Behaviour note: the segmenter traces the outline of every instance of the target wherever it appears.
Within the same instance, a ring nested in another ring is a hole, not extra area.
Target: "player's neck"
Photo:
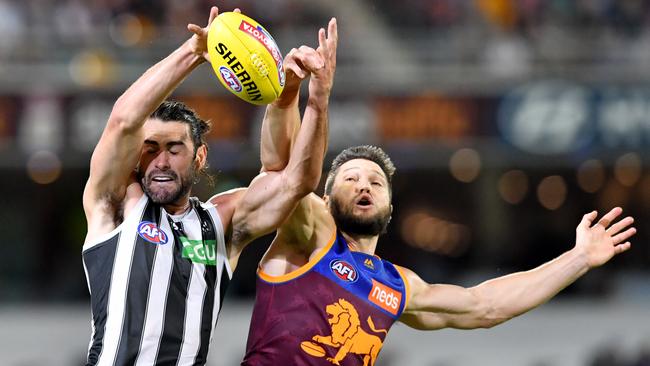
[[[189,195],[186,195],[177,201],[163,206],[166,212],[172,215],[177,215],[182,214],[186,212],[190,209]]]
[[[362,252],[367,254],[374,255],[378,239],[378,235],[369,236],[349,234],[344,232],[341,232],[345,239],[346,239],[347,243],[351,250]]]

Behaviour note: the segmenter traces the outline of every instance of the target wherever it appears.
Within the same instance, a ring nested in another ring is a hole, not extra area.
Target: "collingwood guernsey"
[[[159,205],[155,204],[144,194],[136,206],[116,229],[96,240],[86,243],[83,248],[83,262],[91,298],[93,332],[89,347],[87,365],[174,365],[185,366],[205,364],[209,345],[226,288],[232,274],[227,260],[223,226],[215,207],[192,198],[190,212],[172,217]]]

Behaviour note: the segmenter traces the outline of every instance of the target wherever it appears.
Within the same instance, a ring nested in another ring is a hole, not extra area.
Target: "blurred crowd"
[[[72,0],[39,1],[35,0],[0,0],[0,32],[4,35],[0,39],[0,56],[5,58],[13,56],[26,57],[30,55],[29,49],[36,44],[50,48],[59,48],[69,46],[80,46],[98,44],[104,46],[106,34],[119,46],[135,46],[158,41],[162,38],[168,40],[187,36],[186,24],[191,23],[204,25],[207,21],[210,6],[219,5],[225,10],[231,11],[234,7],[241,7],[251,16],[263,16],[266,23],[278,27],[289,23],[296,25],[295,21],[309,23],[310,17],[306,2],[293,0],[274,0],[271,7],[265,2],[250,0],[223,2],[204,0]]]
[[[471,50],[477,44],[489,43],[499,52],[504,52],[509,56],[544,61],[558,59],[577,61],[594,59],[649,58],[639,47],[650,35],[650,2],[645,0],[405,0],[396,2],[391,0],[367,0],[354,9],[365,9],[366,14],[388,25],[394,34],[403,38],[434,37],[439,33],[445,34],[449,48],[457,41],[467,43]],[[56,0],[52,1],[20,0],[0,0],[0,31],[4,35],[0,40],[0,58],[20,53],[40,40],[43,47],[59,47],[67,45],[88,43],[109,33],[116,44],[129,46],[146,44],[164,39],[169,40],[187,35],[185,28],[188,21],[204,25],[208,7],[216,3],[229,10],[234,7],[241,7],[248,14],[262,20],[267,27],[277,31],[283,28],[314,24],[323,20],[325,13],[352,11],[344,2],[326,1],[317,5],[305,0],[275,0],[271,2],[248,0],[221,2],[206,0]],[[438,48],[446,45],[435,44]]]
[[[462,1],[448,0],[427,1],[423,0],[406,0],[398,2],[381,0],[382,13],[391,14],[402,13],[402,17],[390,17],[392,23],[400,27],[427,28],[442,28],[460,26],[469,26],[473,23],[485,21],[503,31],[520,33],[534,38],[544,27],[556,26],[577,30],[587,30],[603,32],[614,32],[632,38],[647,30],[650,24],[648,14],[650,2],[643,0],[466,0]]]

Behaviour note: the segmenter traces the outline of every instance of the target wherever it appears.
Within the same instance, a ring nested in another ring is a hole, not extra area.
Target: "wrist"
[[[569,251],[569,253],[572,259],[572,262],[576,264],[576,266],[585,272],[593,267],[589,264],[589,256],[585,248],[577,245]]]
[[[310,95],[307,102],[307,106],[318,111],[318,112],[325,113],[328,111],[329,103],[329,95],[324,94],[322,95]]]
[[[297,89],[296,91],[284,89],[280,96],[270,104],[277,108],[283,109],[287,109],[292,107],[298,104],[299,98],[299,94]]]
[[[189,39],[183,43],[179,49],[183,56],[183,59],[188,61],[191,67],[196,67],[203,63],[207,61],[203,55],[196,52],[193,47],[191,43],[193,39]]]

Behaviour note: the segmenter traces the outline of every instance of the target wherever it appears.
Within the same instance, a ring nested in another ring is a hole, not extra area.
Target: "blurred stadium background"
[[[340,30],[339,63],[331,107],[330,153],[326,165],[341,148],[358,144],[379,144],[389,152],[399,169],[394,183],[394,215],[388,234],[381,238],[377,254],[413,269],[430,282],[474,285],[488,278],[539,265],[572,247],[575,227],[583,213],[620,205],[638,221],[632,250],[587,275],[540,309],[492,330],[419,333],[398,324],[392,332],[377,365],[532,365],[650,366],[650,170],[647,165],[650,142],[650,2],[642,0],[347,0],[248,0],[217,3],[224,9],[240,8],[269,28],[283,52],[302,44],[316,45],[316,29],[336,15]],[[82,365],[91,329],[87,291],[80,253],[86,228],[80,201],[90,155],[115,100],[129,84],[188,37],[186,23],[205,24],[210,0],[0,0],[0,198],[4,208],[0,213],[0,365]],[[214,122],[209,160],[217,179],[216,187],[199,186],[195,194],[204,199],[215,192],[246,184],[259,168],[258,141],[263,108],[247,105],[225,92],[207,66],[200,67],[174,95]],[[270,238],[256,242],[243,255],[221,317],[209,365],[235,365],[241,359],[250,317],[256,264]]]

